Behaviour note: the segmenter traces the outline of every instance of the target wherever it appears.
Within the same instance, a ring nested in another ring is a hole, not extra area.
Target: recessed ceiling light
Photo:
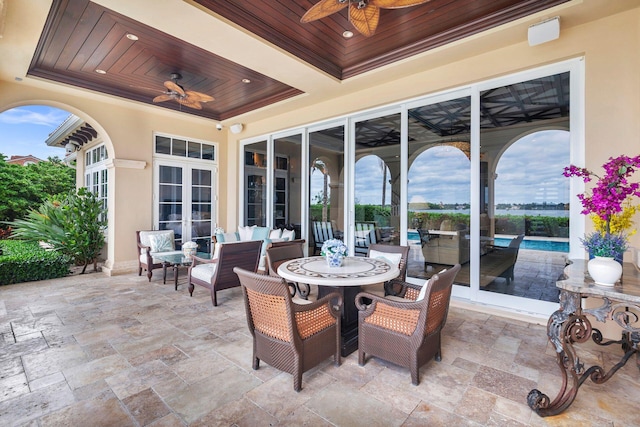
[[[105,74],[108,73],[104,70],[100,69],[96,69],[95,72],[99,74]]]
[[[125,36],[130,40],[135,41],[137,41],[139,39],[138,36],[137,36],[133,34],[130,33]]]
[[[354,33],[351,31],[347,30],[342,33],[342,34],[344,38],[349,38],[353,37]]]
[[[247,78],[243,78],[241,81],[246,84],[251,83],[251,80]]]

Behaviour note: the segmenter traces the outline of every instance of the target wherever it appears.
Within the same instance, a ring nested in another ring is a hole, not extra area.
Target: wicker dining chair
[[[248,326],[253,338],[253,370],[259,369],[260,360],[280,370],[293,375],[293,386],[295,391],[301,391],[302,374],[333,355],[336,366],[340,366],[340,312],[343,298],[337,293],[331,293],[314,302],[299,305],[292,301],[286,281],[281,278],[258,274],[239,268],[234,268],[234,272],[238,275],[243,290]]]
[[[277,272],[278,267],[283,263],[290,260],[304,257],[304,247],[307,241],[303,239],[299,239],[297,240],[284,242],[280,242],[272,244],[266,249],[266,265],[269,276],[280,277]],[[291,289],[291,296],[294,297],[297,292],[301,299],[307,300],[310,293],[310,285],[303,283],[296,283],[290,282],[289,286]]]
[[[396,278],[379,285],[371,285],[367,286],[367,291],[380,296],[393,295],[397,295],[403,291],[403,287],[406,277],[407,263],[410,246],[402,246],[382,244],[371,244],[368,248],[367,256],[371,258],[377,258],[381,257],[398,265],[400,273]]]
[[[359,311],[358,363],[363,367],[366,355],[374,356],[410,369],[412,382],[415,386],[419,384],[419,368],[433,358],[437,361],[441,361],[441,331],[445,324],[447,317],[453,281],[461,266],[457,264],[451,268],[431,277],[427,283],[421,298],[415,301],[398,301],[363,292],[356,295],[356,305]]]

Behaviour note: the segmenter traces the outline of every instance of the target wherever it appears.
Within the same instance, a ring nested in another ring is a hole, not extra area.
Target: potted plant
[[[581,241],[583,245],[593,259],[589,261],[588,268],[589,272],[596,282],[600,284],[612,285],[620,278],[622,271],[622,256],[627,247],[627,238],[636,231],[630,229],[633,225],[632,217],[637,208],[632,202],[634,197],[640,197],[640,184],[627,181],[640,165],[640,157],[619,156],[611,159],[602,166],[606,173],[601,177],[589,170],[572,165],[565,167],[563,175],[567,177],[581,177],[585,183],[591,181],[594,177],[598,179],[590,194],[586,193],[577,195],[583,207],[582,214],[590,215],[596,231],[584,237]],[[596,279],[595,275],[600,277],[598,272],[592,272],[610,263],[609,258],[618,266],[611,265],[609,268],[618,272],[609,274],[606,279]],[[616,273],[618,278],[611,279]]]
[[[346,246],[342,240],[336,239],[331,239],[325,241],[322,246],[321,251],[321,255],[325,257],[326,260],[329,267],[338,267],[342,265],[342,262],[348,251]]]

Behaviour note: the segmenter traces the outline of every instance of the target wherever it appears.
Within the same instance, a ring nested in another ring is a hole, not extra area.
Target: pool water
[[[529,240],[525,238],[521,244],[521,248],[525,249],[540,250],[558,252],[569,252],[569,243],[561,241],[533,240]],[[506,238],[495,238],[494,241],[496,246],[507,246],[512,239]],[[408,232],[408,241],[419,241],[419,234],[416,232]]]

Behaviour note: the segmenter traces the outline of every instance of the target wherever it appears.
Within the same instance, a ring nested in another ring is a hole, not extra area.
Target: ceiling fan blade
[[[164,86],[169,90],[173,92],[175,92],[182,96],[185,96],[185,93],[182,87],[176,83],[172,81],[164,81]]]
[[[162,94],[164,95],[159,95],[152,99],[154,103],[167,101],[175,98],[171,95],[167,94]]]
[[[198,92],[187,90],[185,92],[186,95],[186,99],[189,100],[199,102],[209,102],[214,100],[214,98],[206,94],[205,94]]]
[[[305,23],[320,19],[339,11],[346,7],[349,3],[348,0],[321,0],[313,6],[302,16],[301,21],[303,23]]]
[[[201,104],[197,101],[192,100],[185,98],[176,98],[176,101],[182,105],[183,105],[190,108],[201,110],[202,108]]]
[[[358,8],[357,4],[351,4],[349,12],[350,20],[353,26],[362,34],[368,37],[374,34],[378,25],[380,12],[380,9],[376,6],[369,4],[362,8]]]
[[[408,7],[417,5],[425,3],[431,0],[370,0],[369,2],[370,4],[379,8],[391,9]]]

